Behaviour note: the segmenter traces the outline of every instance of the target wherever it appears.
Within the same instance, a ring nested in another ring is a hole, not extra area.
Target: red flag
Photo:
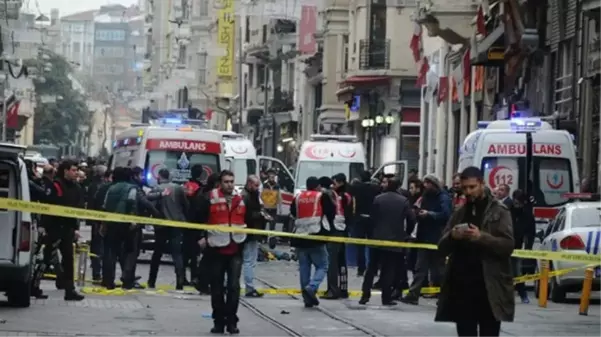
[[[485,21],[484,13],[482,5],[481,4],[478,8],[476,21],[477,33],[483,36],[487,36],[486,32]]]
[[[6,126],[7,128],[16,129],[18,128],[18,114],[20,103],[20,101],[15,101],[14,103],[7,107],[6,114],[7,112],[6,121]]]
[[[449,80],[447,76],[444,76],[439,78],[438,93],[438,104],[448,99],[448,88]]]
[[[205,114],[205,118],[208,122],[209,121],[212,119],[213,110],[209,108],[209,109],[206,110]]]
[[[420,68],[418,72],[418,75],[416,83],[416,87],[420,88],[424,85],[426,84],[426,77],[427,73],[429,70],[429,63],[427,57],[423,57],[422,60]]]
[[[469,47],[465,52],[463,56],[462,62],[463,70],[463,81],[464,89],[470,86],[471,80],[471,62],[470,58],[471,54]]]
[[[416,63],[420,62],[421,56],[421,40],[422,32],[421,25],[417,23],[415,23],[414,31],[409,46],[412,51],[414,59]]]

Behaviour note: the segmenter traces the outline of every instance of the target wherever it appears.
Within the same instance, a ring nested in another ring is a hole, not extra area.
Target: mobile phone
[[[459,230],[465,230],[469,228],[469,225],[466,223],[462,223],[455,226],[455,228]]]

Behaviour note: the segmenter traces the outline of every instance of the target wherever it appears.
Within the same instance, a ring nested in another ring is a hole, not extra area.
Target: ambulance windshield
[[[257,174],[257,164],[255,160],[251,159],[238,159],[232,158],[232,165],[231,169],[234,173],[235,177],[235,186],[245,186],[246,182],[248,176]]]
[[[531,185],[529,191],[534,198],[538,207],[556,207],[568,202],[567,198],[562,197],[563,194],[573,192],[573,177],[569,159],[563,158],[555,158],[538,156],[534,156],[531,175],[528,179]],[[516,189],[524,190],[528,183],[525,176],[526,164],[526,157],[485,157],[482,161],[482,168],[484,175],[485,182],[492,190],[504,184],[508,186],[510,191],[509,198]]]
[[[219,157],[215,154],[166,150],[152,150],[147,153],[145,172],[146,172],[146,180],[149,185],[154,185],[157,183],[158,173],[162,168],[166,168],[170,170],[172,182],[183,183],[190,179],[190,169],[195,165],[200,164],[203,168],[203,172],[201,176],[201,180],[206,180],[209,175],[220,170],[219,163]]]
[[[296,182],[298,184],[297,188],[304,189],[306,188],[306,179],[312,176],[319,178],[324,176],[331,177],[336,174],[341,173],[345,174],[348,182],[355,178],[359,178],[360,174],[365,168],[363,163],[318,161],[301,161],[298,166]]]

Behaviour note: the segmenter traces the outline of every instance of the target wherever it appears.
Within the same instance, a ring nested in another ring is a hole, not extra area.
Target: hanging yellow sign
[[[218,13],[218,46],[224,50],[224,54],[218,58],[217,67],[217,75],[220,77],[234,77],[235,55],[235,17],[234,0],[221,0],[222,7]]]

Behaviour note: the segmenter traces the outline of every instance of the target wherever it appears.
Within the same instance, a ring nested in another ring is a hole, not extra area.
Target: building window
[[[245,21],[245,42],[250,42],[250,17],[248,16],[246,16]]]
[[[187,50],[186,46],[180,44],[178,54],[178,59],[177,61],[179,65],[186,65],[187,59]]]
[[[103,41],[124,41],[125,39],[125,31],[123,30],[100,30],[96,31],[95,36],[96,40]]]
[[[182,15],[182,19],[187,20],[189,19],[190,12],[189,14],[188,0],[181,0]]]
[[[342,62],[343,68],[343,72],[345,75],[348,71],[348,69],[349,63],[348,65],[349,59],[349,36],[347,35],[343,35],[343,53],[342,58],[343,56]]]
[[[199,16],[201,17],[205,17],[209,16],[209,0],[199,0]]]
[[[261,64],[258,64],[257,67],[257,86],[261,86],[266,84],[265,71],[265,65]]]
[[[293,63],[289,63],[288,66],[288,91],[291,96],[293,95],[295,86],[295,64]]]
[[[379,40],[386,39],[386,24],[387,26],[386,17],[386,12],[387,10],[386,5],[372,4],[371,8],[370,27],[370,38],[373,40]]]
[[[255,74],[254,76],[255,68],[254,64],[249,64],[248,71],[248,75],[247,84],[252,88],[255,86],[254,82]]]
[[[405,107],[420,107],[422,97],[421,96],[421,88],[416,87],[416,79],[404,79],[401,81],[400,92],[400,104]]]
[[[206,84],[207,61],[207,54],[205,53],[201,53],[199,54],[198,55],[198,69],[199,67],[198,76],[198,83],[202,85]]]

